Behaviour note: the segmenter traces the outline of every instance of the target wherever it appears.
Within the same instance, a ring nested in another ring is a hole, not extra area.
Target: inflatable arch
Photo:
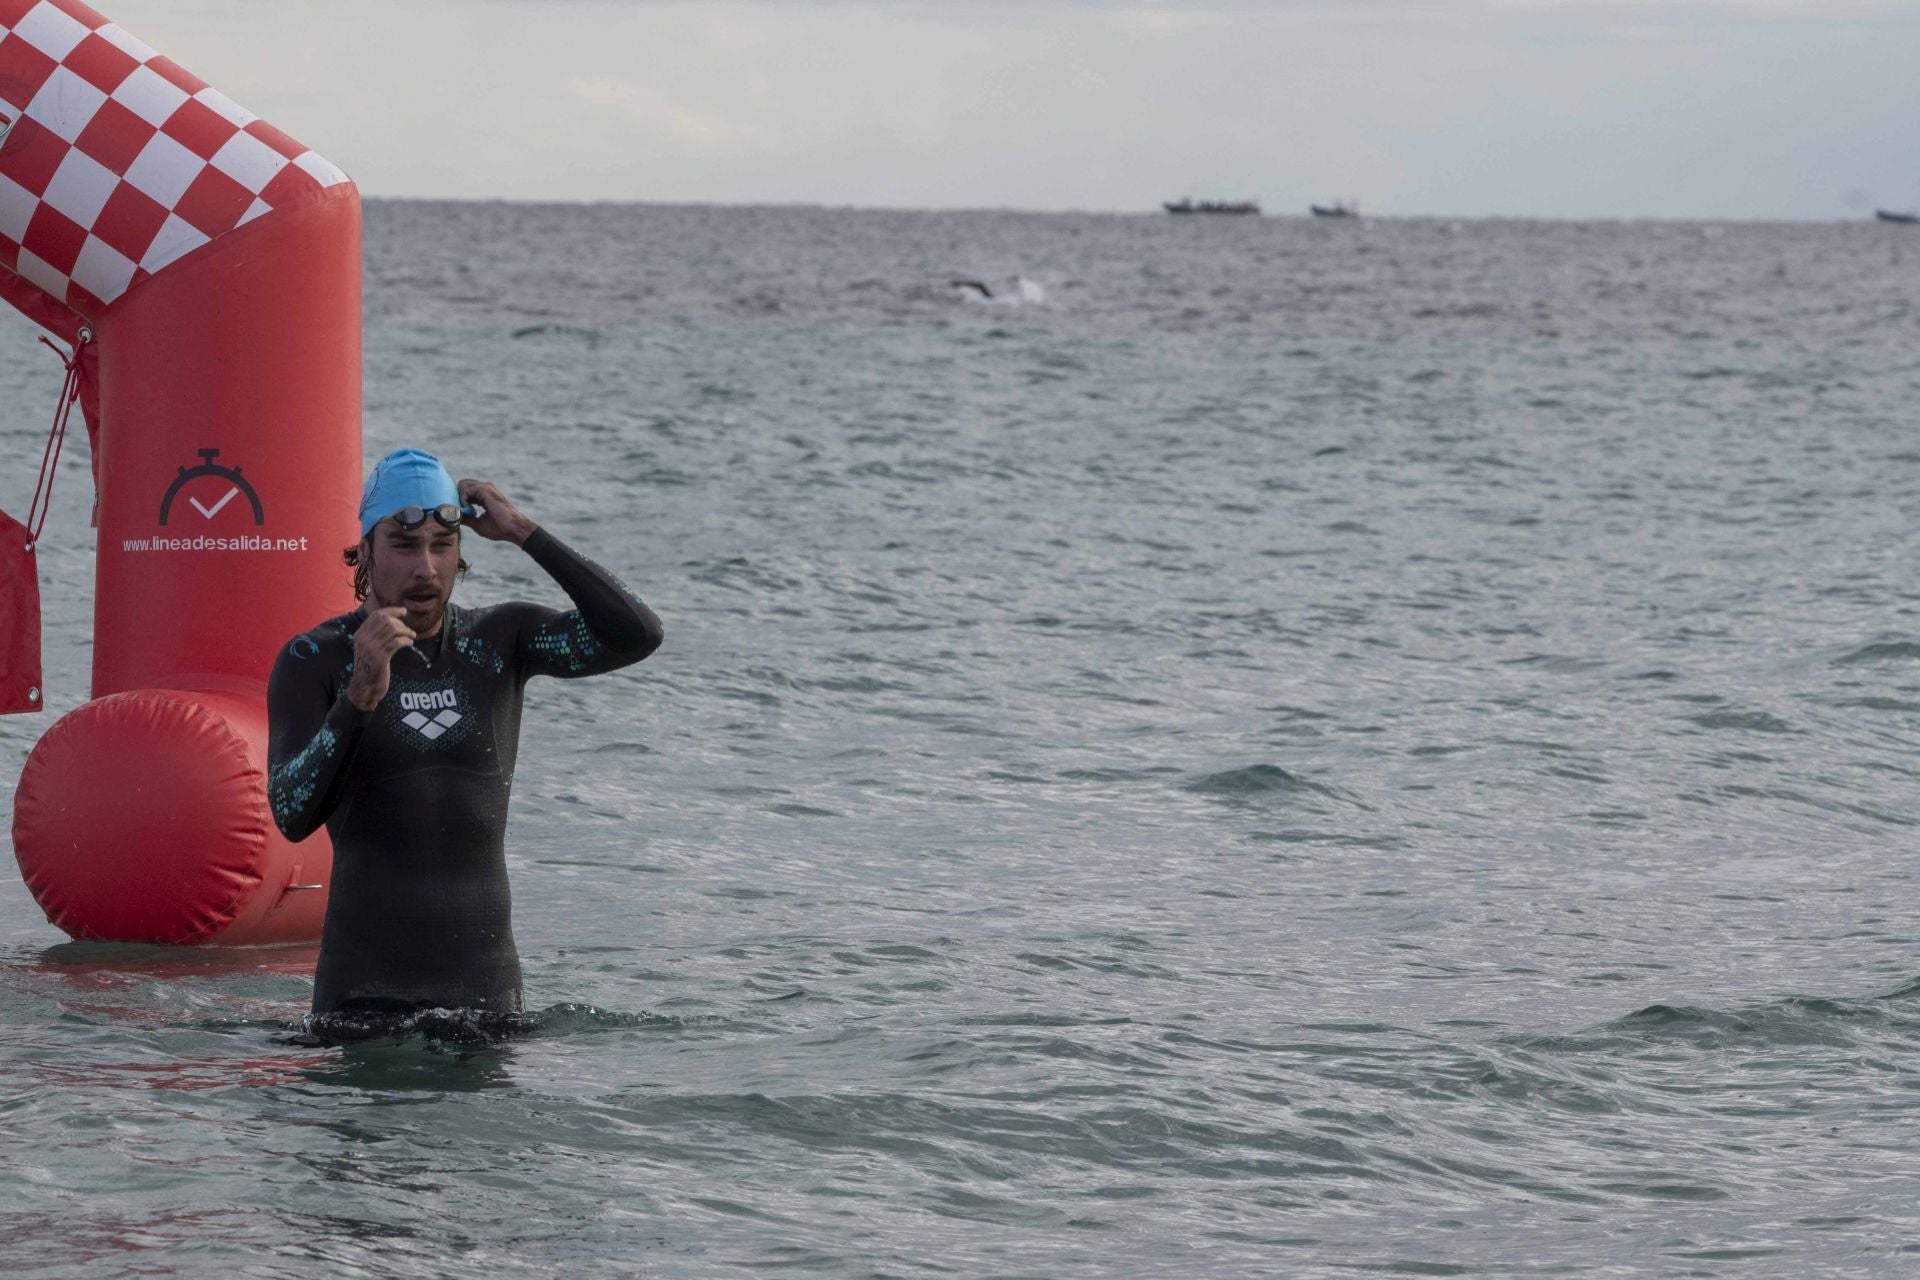
[[[24,880],[52,922],[76,938],[234,944],[315,939],[322,921],[332,853],[322,833],[295,847],[279,836],[264,794],[265,682],[278,649],[293,634],[354,603],[339,550],[355,541],[360,468],[360,201],[348,175],[76,0],[0,0],[0,296],[72,346],[96,477],[97,569],[91,700],[54,724],[32,750],[17,787],[12,839]],[[0,515],[0,528],[18,542],[20,526]]]

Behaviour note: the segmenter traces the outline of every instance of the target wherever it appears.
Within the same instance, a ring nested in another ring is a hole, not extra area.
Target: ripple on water
[[[1183,784],[1183,789],[1193,794],[1229,801],[1252,803],[1279,802],[1294,798],[1324,798],[1362,807],[1355,797],[1338,787],[1316,782],[1278,766],[1264,763],[1200,775]]]
[[[1920,658],[1920,642],[1900,640],[1890,640],[1870,644],[1851,651],[1834,660],[1835,665],[1851,665],[1884,662],[1900,662]]]

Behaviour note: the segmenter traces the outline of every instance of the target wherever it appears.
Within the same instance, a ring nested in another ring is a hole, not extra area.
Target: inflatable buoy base
[[[295,847],[280,834],[268,809],[265,781],[266,730],[263,692],[255,689],[141,689],[98,698],[63,717],[41,738],[28,759],[17,789],[12,836],[23,879],[51,922],[76,939],[182,944],[244,945],[311,940],[320,936],[332,853],[323,831]]]

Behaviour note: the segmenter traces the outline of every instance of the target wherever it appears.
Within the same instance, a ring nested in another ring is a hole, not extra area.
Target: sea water
[[[428,1034],[341,1049],[299,1042],[313,951],[184,952],[65,943],[11,873],[0,880],[0,1270],[9,1276],[1166,1276],[1911,1274],[1920,1237],[1920,601],[1912,532],[1920,496],[1920,237],[1885,226],[1259,219],[373,202],[367,209],[365,452],[431,447],[624,577],[664,618],[665,648],[613,677],[531,685],[508,843],[531,1019],[518,1038],[478,1045]],[[84,700],[93,614],[86,446],[70,440],[42,562],[50,712]],[[22,319],[0,319],[0,505],[24,511],[59,371]],[[520,552],[483,543],[460,599],[560,598]],[[0,720],[0,814],[48,715]]]

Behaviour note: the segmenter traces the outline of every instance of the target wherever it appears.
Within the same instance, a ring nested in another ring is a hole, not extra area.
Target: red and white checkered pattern
[[[350,179],[339,169],[75,0],[0,0],[0,264],[65,304],[89,316],[193,250],[274,209],[298,204]]]

